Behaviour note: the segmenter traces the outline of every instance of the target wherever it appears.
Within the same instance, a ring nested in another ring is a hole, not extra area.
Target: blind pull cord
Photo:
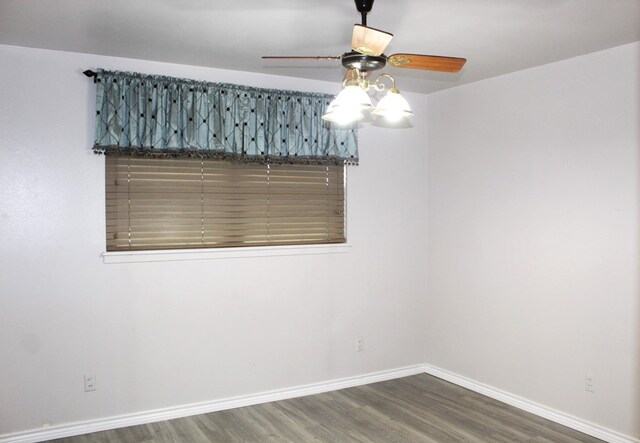
[[[131,227],[131,170],[130,157],[127,163],[127,195],[128,199],[127,203],[128,207],[128,241],[129,249],[133,248],[132,247],[132,241],[131,236],[132,232]]]
[[[204,174],[204,162],[205,161],[201,160],[201,191],[200,195],[201,199],[201,243],[203,247],[205,244],[204,231]]]

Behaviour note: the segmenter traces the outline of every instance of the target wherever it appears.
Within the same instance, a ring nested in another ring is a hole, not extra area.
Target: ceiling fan
[[[382,54],[393,37],[393,34],[367,26],[367,15],[371,10],[375,0],[354,0],[358,11],[362,18],[362,23],[354,25],[352,36],[351,50],[339,56],[263,56],[262,59],[331,60],[340,60],[343,66],[349,70],[355,70],[360,73],[366,73],[383,68],[387,65],[398,68],[414,69],[454,73],[459,72],[467,60],[463,58],[403,53],[398,53],[388,56]]]

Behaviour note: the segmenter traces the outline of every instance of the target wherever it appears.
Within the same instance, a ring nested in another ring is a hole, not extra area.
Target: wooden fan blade
[[[301,60],[305,59],[314,60],[340,60],[342,56],[262,56],[262,59],[272,59],[281,60],[290,59]]]
[[[398,54],[394,54],[388,57],[387,62],[390,66],[401,68],[415,69],[435,71],[456,73],[460,71],[467,60],[463,58],[448,57],[414,54],[408,54],[400,53]]]
[[[387,32],[364,26],[355,23],[353,30],[351,47],[355,51],[365,55],[378,56],[382,54],[394,36]]]

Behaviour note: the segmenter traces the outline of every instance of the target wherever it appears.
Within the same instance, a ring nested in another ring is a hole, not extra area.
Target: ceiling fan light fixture
[[[326,113],[322,117],[322,119],[338,126],[348,126],[364,118],[364,114],[356,108],[351,107],[338,104],[336,104],[334,99],[329,106]]]
[[[396,88],[390,88],[385,96],[380,101],[375,109],[372,113],[374,116],[381,117],[390,122],[394,123],[413,116],[414,114],[411,110],[410,106],[406,99],[402,96]]]
[[[337,106],[357,110],[360,112],[370,111],[373,107],[371,99],[365,90],[357,82],[348,85],[343,88],[333,102],[334,106]]]
[[[355,70],[355,75],[343,82],[344,86],[338,95],[329,105],[322,119],[341,126],[351,125],[361,120],[366,116],[371,115],[382,118],[391,123],[397,123],[414,115],[409,104],[396,87],[395,79],[390,75],[385,73],[381,74],[372,82],[371,82]],[[378,105],[374,107],[368,92],[372,90],[376,92],[381,92],[387,90],[386,95],[379,101]],[[381,79],[389,79],[393,85],[387,89],[383,83]]]
[[[345,82],[345,86],[334,100],[328,106],[326,112],[322,117],[322,119],[341,126],[350,125],[364,118],[364,113],[369,112],[374,108],[371,99],[364,88],[362,88],[356,80],[350,80]]]

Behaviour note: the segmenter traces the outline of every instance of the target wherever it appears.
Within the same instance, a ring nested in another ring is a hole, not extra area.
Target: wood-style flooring
[[[326,393],[143,425],[55,440],[62,443],[246,442],[509,442],[553,443],[601,442],[597,439],[426,374],[408,377]]]

